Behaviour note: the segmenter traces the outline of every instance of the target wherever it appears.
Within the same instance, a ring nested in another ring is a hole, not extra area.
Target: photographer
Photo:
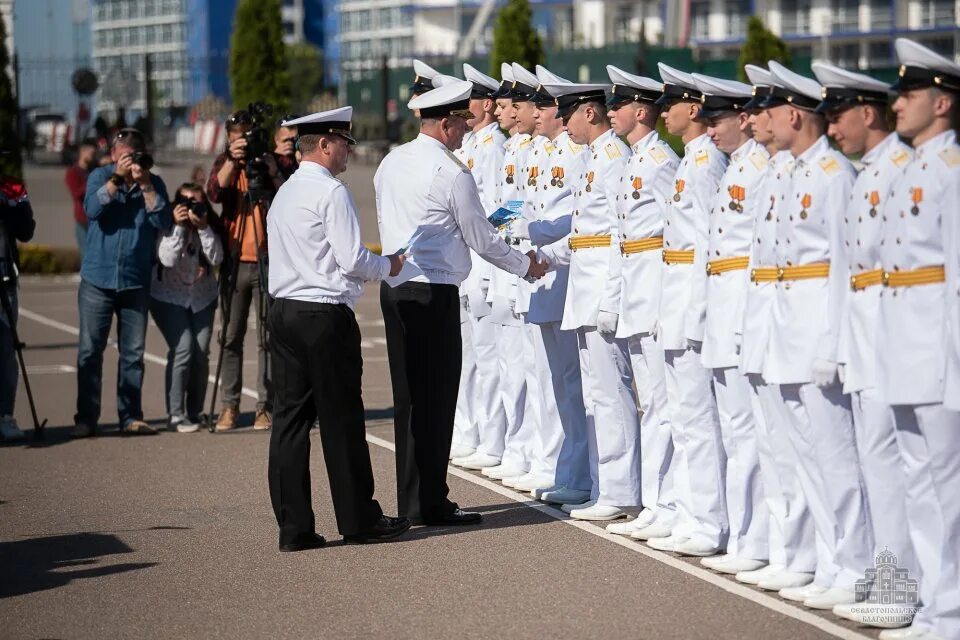
[[[173,217],[174,226],[162,236],[158,245],[159,264],[155,268],[150,290],[152,315],[168,346],[165,382],[166,404],[169,417],[169,429],[182,433],[192,433],[198,430],[207,386],[209,348],[217,302],[217,279],[212,269],[223,261],[220,220],[208,205],[201,186],[193,182],[181,185],[174,200]]]
[[[280,178],[281,184],[291,177],[298,167],[295,144],[297,133],[296,127],[282,126],[282,122],[296,119],[301,116],[295,114],[290,114],[278,120],[278,127],[274,136],[275,148],[272,155],[276,168],[276,173]]]
[[[4,296],[10,305],[4,303],[0,309],[0,435],[5,440],[20,439],[23,435],[14,416],[14,410],[18,380],[17,348],[15,334],[18,310],[18,288],[19,255],[16,242],[28,242],[33,236],[35,225],[32,209],[23,183],[15,178],[0,175],[0,295]]]
[[[165,183],[150,172],[154,160],[146,153],[143,135],[136,129],[125,128],[113,136],[110,154],[112,163],[94,170],[88,178],[84,209],[89,220],[86,249],[81,266],[81,281],[78,294],[80,325],[77,372],[78,394],[73,437],[94,436],[100,413],[103,353],[107,346],[113,317],[117,315],[119,348],[118,395],[117,402],[121,432],[134,435],[155,434],[155,430],[143,421],[141,397],[144,370],[143,359],[147,321],[148,293],[157,234],[170,228],[172,220]]]
[[[247,207],[248,192],[254,186],[249,179],[249,166],[259,160],[261,165],[274,166],[268,180],[254,180],[259,192],[280,185],[275,163],[270,163],[250,152],[251,140],[257,143],[255,119],[249,111],[237,111],[226,120],[227,148],[214,162],[207,185],[207,195],[210,201],[221,204],[229,251],[227,258],[232,261],[239,260],[239,265],[227,265],[226,272],[230,273],[233,266],[237,270],[232,292],[223,292],[231,298],[231,307],[223,347],[222,385],[223,389],[222,408],[216,426],[217,431],[229,431],[237,426],[242,383],[243,346],[250,306],[255,300],[258,310],[265,309],[267,283],[262,281],[258,260],[266,258],[265,206]],[[261,328],[261,314],[257,313],[258,361],[257,393],[258,397],[254,429],[268,430],[272,425],[268,360],[264,333],[265,327]],[[265,149],[262,155],[271,156]]]

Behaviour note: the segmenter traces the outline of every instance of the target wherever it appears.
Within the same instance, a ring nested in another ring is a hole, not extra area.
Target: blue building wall
[[[230,102],[230,92],[228,75],[230,38],[235,8],[235,0],[187,0],[187,17],[188,31],[187,40],[190,81],[189,101],[192,105],[211,94]]]

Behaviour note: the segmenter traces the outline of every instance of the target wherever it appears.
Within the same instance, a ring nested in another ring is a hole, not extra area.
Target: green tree
[[[4,21],[0,19],[0,149],[9,153],[0,155],[0,171],[3,175],[21,177],[22,171],[21,143],[16,126],[19,120],[18,115],[19,106],[17,97],[14,96],[12,83],[7,71],[10,61],[7,48],[3,45],[6,41],[6,33]]]
[[[543,64],[545,60],[542,40],[532,24],[532,13],[528,0],[508,0],[507,4],[498,12],[494,28],[492,49],[490,61],[490,73],[495,77],[499,77],[502,62],[516,62],[525,68],[532,69],[538,64]]]
[[[293,111],[301,112],[306,110],[308,106],[322,90],[324,85],[323,66],[323,55],[321,50],[313,44],[304,42],[288,46],[287,52],[291,89],[291,107]]]
[[[743,81],[748,81],[744,68],[747,63],[765,67],[770,60],[776,60],[789,67],[791,63],[791,55],[785,42],[768,29],[758,17],[754,16],[749,19],[746,40],[741,50],[738,62],[738,77]]]
[[[286,47],[284,43],[281,12],[281,0],[239,0],[235,14],[230,49],[230,79],[232,96],[235,108],[246,108],[249,103],[258,101],[274,104],[274,113],[282,115],[289,109],[291,93]]]

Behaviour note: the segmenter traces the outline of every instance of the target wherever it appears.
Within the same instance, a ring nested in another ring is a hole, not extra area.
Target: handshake
[[[542,262],[538,261],[537,255],[536,251],[531,250],[526,254],[530,259],[530,265],[526,274],[525,279],[529,282],[533,282],[542,278],[547,272],[549,268],[549,263],[545,260]]]

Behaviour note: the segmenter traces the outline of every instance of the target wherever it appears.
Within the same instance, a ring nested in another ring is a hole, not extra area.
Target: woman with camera
[[[151,289],[151,312],[167,343],[168,349],[165,383],[169,428],[184,434],[198,431],[207,386],[209,345],[212,333],[218,292],[214,268],[223,261],[222,227],[219,219],[210,208],[202,187],[194,183],[185,183],[177,190],[173,212],[174,226],[160,238],[157,251],[159,262],[155,267]]]

